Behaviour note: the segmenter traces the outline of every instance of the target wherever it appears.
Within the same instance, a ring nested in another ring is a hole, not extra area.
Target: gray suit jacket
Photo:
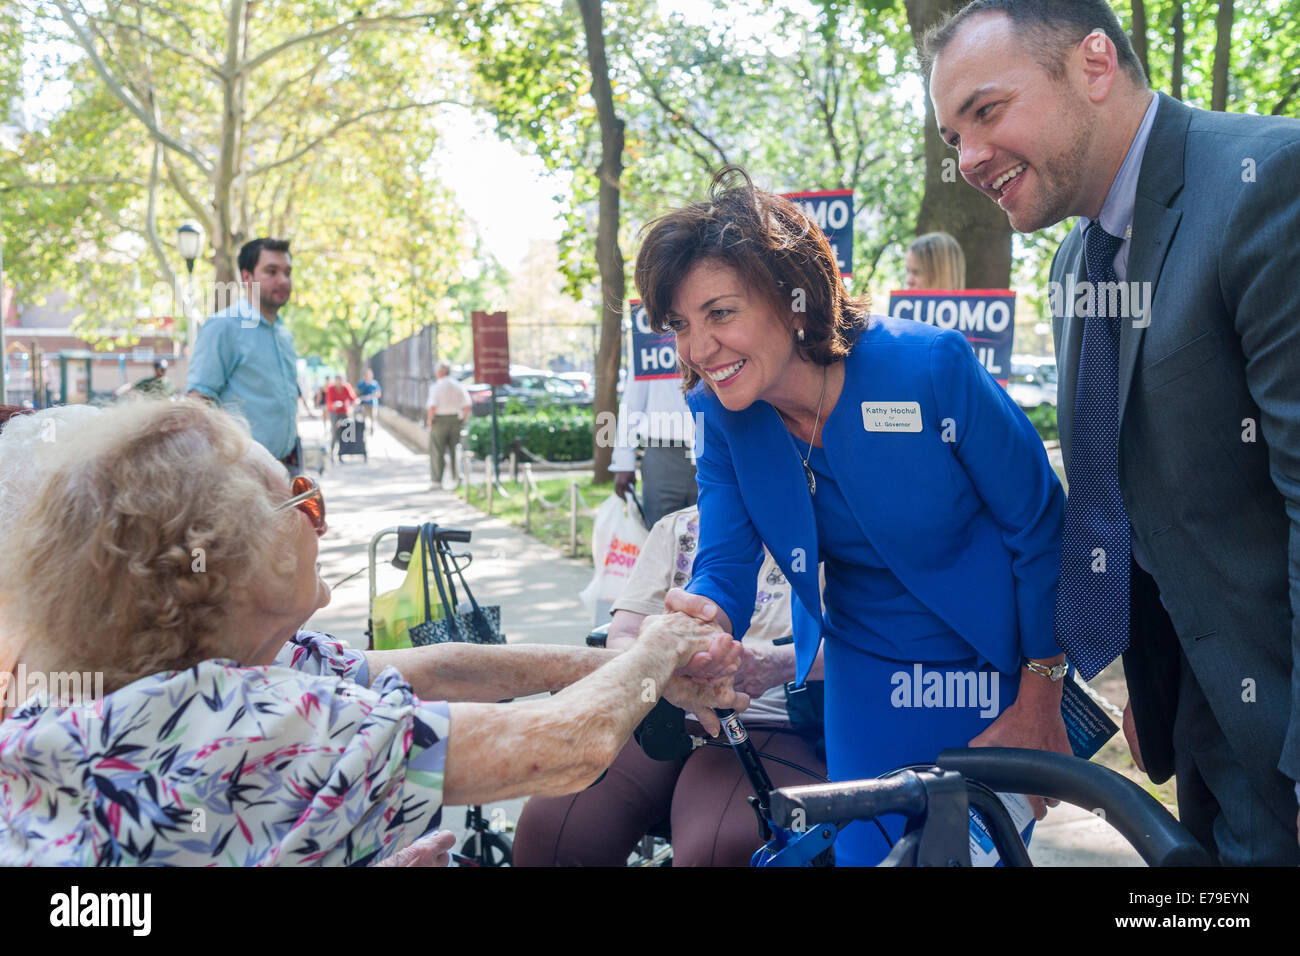
[[[1127,281],[1153,283],[1149,315],[1122,323],[1119,360],[1119,475],[1123,499],[1180,644],[1230,745],[1260,793],[1267,795],[1284,821],[1295,817],[1288,779],[1300,779],[1300,507],[1300,121],[1199,111],[1163,95],[1139,175]],[[1154,779],[1166,779],[1172,771],[1172,707],[1177,698],[1178,652],[1172,645],[1152,647],[1135,625],[1125,662],[1143,754]],[[1058,412],[1063,455],[1068,468],[1083,323],[1063,307],[1052,317],[1060,380]],[[1051,270],[1054,283],[1084,279],[1082,233],[1077,225],[1059,248]],[[1147,619],[1135,607],[1134,622]]]

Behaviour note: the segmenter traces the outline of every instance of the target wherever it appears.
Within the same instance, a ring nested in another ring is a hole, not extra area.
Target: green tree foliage
[[[38,43],[73,45],[80,55],[54,68],[52,77],[71,82],[69,102],[23,142],[18,162],[0,172],[0,183],[20,222],[13,272],[29,295],[64,286],[87,312],[86,331],[130,324],[137,314],[157,313],[155,284],[174,285],[178,257],[168,248],[176,225],[184,218],[198,219],[209,237],[208,260],[195,277],[231,281],[238,246],[257,235],[290,235],[302,260],[295,276],[308,312],[327,325],[332,317],[308,290],[337,284],[350,258],[378,262],[377,234],[391,230],[388,250],[417,236],[431,248],[415,257],[416,287],[403,308],[391,307],[395,321],[412,323],[414,307],[430,309],[452,283],[466,240],[463,225],[444,192],[417,182],[425,172],[411,150],[433,142],[432,109],[440,104],[473,102],[472,84],[448,49],[432,32],[433,17],[448,7],[439,0],[384,0],[347,8],[324,0],[228,0],[221,4],[194,4],[185,0],[21,1]],[[358,269],[346,291],[367,304],[388,299],[392,284],[411,279],[411,268],[398,277],[389,269]],[[336,258],[309,256],[314,247]],[[370,315],[354,303],[352,317]],[[356,318],[366,329],[373,318]]]

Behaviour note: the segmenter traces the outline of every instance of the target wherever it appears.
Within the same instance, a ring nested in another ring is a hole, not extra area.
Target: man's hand
[[[1071,755],[1072,750],[1060,710],[1062,689],[1059,684],[1027,670],[1022,670],[1020,690],[1016,700],[980,734],[969,742],[970,747],[1009,747],[1041,750]],[[1037,821],[1045,818],[1048,806],[1058,806],[1059,800],[1030,795],[1028,799]]]
[[[373,865],[384,867],[444,867],[450,864],[450,851],[455,844],[456,836],[451,830],[441,830],[420,839],[390,857]]]
[[[1139,771],[1146,772],[1141,753],[1130,701],[1126,705],[1123,713],[1122,724],[1123,733],[1129,746],[1133,760]]]
[[[626,500],[626,494],[629,488],[634,488],[636,481],[636,476],[635,471],[621,471],[614,473],[615,480],[614,493],[622,499]]]

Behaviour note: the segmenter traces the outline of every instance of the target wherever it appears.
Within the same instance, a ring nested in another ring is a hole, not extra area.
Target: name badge
[[[869,432],[887,432],[918,433],[922,431],[922,422],[920,405],[916,402],[862,402],[863,427]]]

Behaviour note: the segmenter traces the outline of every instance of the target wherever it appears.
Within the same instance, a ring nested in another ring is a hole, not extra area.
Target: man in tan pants
[[[441,488],[445,456],[450,455],[452,482],[457,481],[456,451],[462,426],[469,421],[472,405],[469,394],[461,384],[450,376],[450,363],[441,360],[436,367],[436,379],[429,389],[427,403],[426,427],[430,430],[429,445],[431,480],[435,488]]]

